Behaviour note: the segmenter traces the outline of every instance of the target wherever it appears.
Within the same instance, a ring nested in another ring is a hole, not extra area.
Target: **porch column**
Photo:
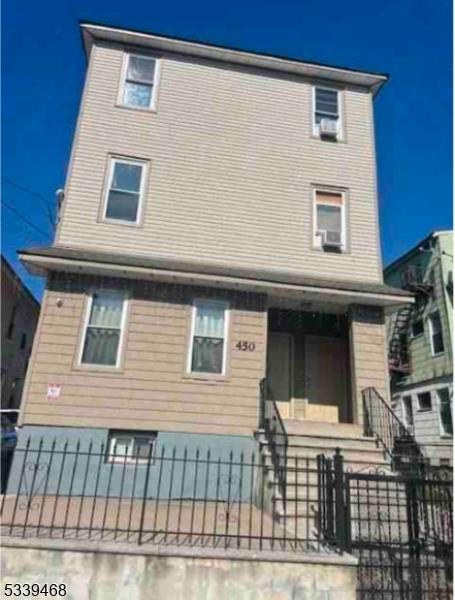
[[[375,387],[384,399],[390,402],[389,381],[387,354],[387,340],[383,309],[379,307],[360,305],[351,305],[349,313],[350,360],[351,370],[353,412],[353,421],[359,424],[363,424],[362,390],[367,387]]]

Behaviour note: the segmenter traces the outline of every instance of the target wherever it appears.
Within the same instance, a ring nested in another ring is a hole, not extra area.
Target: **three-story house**
[[[372,386],[389,401],[384,311],[410,301],[408,292],[384,285],[380,251],[373,115],[373,99],[387,79],[385,75],[313,63],[84,22],[81,27],[88,66],[54,245],[20,251],[21,259],[30,272],[46,277],[46,289],[22,404],[21,434],[60,440],[88,438],[119,446],[133,457],[158,440],[186,447],[211,446],[218,452],[253,449],[261,415],[260,382],[267,378],[267,396],[274,399],[287,428],[298,427],[308,433],[326,425],[325,431],[359,432],[363,421],[362,390]]]
[[[390,264],[384,271],[385,280],[391,285],[412,291],[416,297],[415,306],[407,305],[390,317],[388,330],[389,344],[389,362],[392,398],[392,405],[396,413],[415,437],[424,452],[426,458],[435,466],[453,464],[453,423],[452,419],[453,373],[453,343],[452,339],[453,321],[453,232],[448,230],[432,233]]]

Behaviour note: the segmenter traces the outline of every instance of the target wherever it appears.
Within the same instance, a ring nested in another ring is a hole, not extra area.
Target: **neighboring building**
[[[1,259],[1,398],[1,409],[19,409],[22,391],[40,310],[40,305],[23,283],[2,254]],[[10,413],[10,417],[14,422],[18,414]]]
[[[360,435],[363,418],[362,389],[373,385],[386,400],[389,391],[384,308],[413,301],[409,293],[384,285],[380,252],[372,101],[387,76],[91,24],[81,25],[88,69],[54,246],[24,250],[19,255],[29,271],[47,278],[39,331],[34,347],[21,418],[22,435],[45,435],[45,439],[90,438],[138,455],[157,441],[195,448],[211,446],[219,452],[254,449],[260,414],[260,382],[267,374],[273,395],[289,425],[299,423],[312,433],[316,422]]]
[[[453,384],[453,341],[452,337],[453,315],[453,231],[433,232],[413,248],[386,268],[384,274],[386,283],[414,292],[416,299],[415,306],[403,308],[394,315],[389,324],[389,362],[394,409],[408,427],[413,430],[416,438],[434,465],[452,463],[452,441],[453,431],[452,408]]]

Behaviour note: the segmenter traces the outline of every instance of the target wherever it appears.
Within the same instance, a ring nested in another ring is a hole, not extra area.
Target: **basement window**
[[[157,434],[156,432],[144,432],[116,430],[109,431],[108,444],[107,462],[124,464],[125,463],[130,463],[134,464],[147,463],[153,464]]]

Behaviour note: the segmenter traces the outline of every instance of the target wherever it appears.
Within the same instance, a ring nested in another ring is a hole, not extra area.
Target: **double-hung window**
[[[104,219],[113,221],[117,221],[134,224],[138,224],[140,220],[144,193],[144,186],[146,163],[141,161],[136,161],[127,159],[111,158],[109,168],[109,175],[105,202],[104,215]]]
[[[123,292],[111,290],[100,290],[92,293],[89,299],[80,358],[80,363],[86,365],[97,365],[115,367],[119,365],[120,350],[124,326],[126,306],[126,296]]]
[[[188,362],[188,371],[198,373],[224,374],[226,367],[226,355],[228,311],[228,304],[222,301],[208,300],[195,300],[193,306],[191,341]]]
[[[444,345],[442,325],[440,314],[438,311],[436,311],[430,314],[428,319],[429,325],[430,340],[431,346],[432,355],[436,355],[444,352]]]
[[[153,463],[154,446],[156,441],[156,433],[119,431],[110,431],[108,442],[108,462],[129,463],[144,463],[148,462]]]
[[[120,102],[125,106],[143,109],[153,109],[155,105],[157,76],[158,72],[158,60],[152,57],[133,54],[126,54],[125,59],[124,70]]]
[[[330,192],[316,190],[315,195],[314,218],[314,231],[313,242],[315,247],[324,249],[326,251],[339,252],[345,250],[345,219],[344,194],[339,192]]]
[[[439,409],[441,432],[442,435],[453,436],[453,429],[452,410],[451,403],[450,392],[449,388],[442,388],[437,390],[439,401]]]
[[[340,94],[337,90],[320,87],[314,88],[314,118],[313,123],[314,133],[322,137],[326,136],[337,137],[341,135],[340,100]]]

